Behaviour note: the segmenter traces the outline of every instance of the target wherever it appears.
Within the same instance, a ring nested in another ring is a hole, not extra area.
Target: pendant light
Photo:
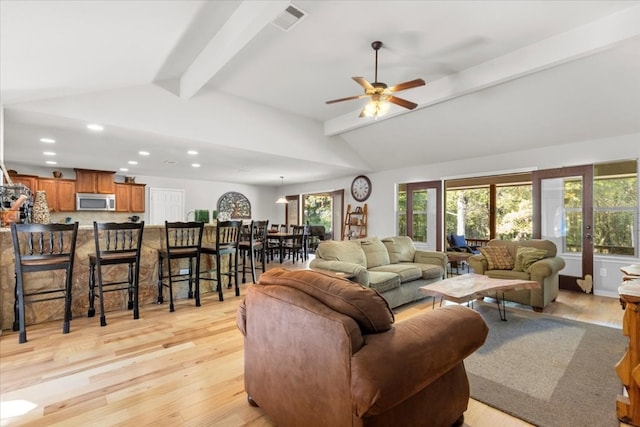
[[[275,203],[278,204],[287,204],[289,203],[287,199],[286,199],[284,195],[282,195],[277,199]],[[283,185],[283,181],[284,177],[282,176],[280,176],[281,180],[281,185]]]

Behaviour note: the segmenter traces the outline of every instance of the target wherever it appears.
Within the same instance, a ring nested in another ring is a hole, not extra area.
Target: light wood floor
[[[5,330],[0,337],[0,425],[64,426],[77,425],[106,426],[164,426],[273,426],[261,410],[247,405],[243,384],[243,339],[236,327],[235,313],[241,299],[227,289],[224,302],[219,302],[215,294],[207,294],[202,297],[202,307],[195,308],[192,300],[178,300],[175,313],[169,313],[167,304],[142,306],[140,319],[133,321],[131,313],[124,311],[106,313],[108,326],[100,328],[98,317],[73,319],[70,334],[61,334],[61,321],[27,327],[29,342],[17,345],[17,333]],[[622,312],[617,299],[563,292],[545,312],[558,316],[621,328]],[[530,425],[472,399],[465,415],[465,425],[474,427],[517,426]],[[428,300],[403,307],[397,313],[397,322],[431,309],[432,303]],[[284,263],[285,268],[302,268],[303,264]]]

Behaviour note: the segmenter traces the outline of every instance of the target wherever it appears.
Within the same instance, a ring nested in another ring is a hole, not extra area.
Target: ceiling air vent
[[[272,23],[283,31],[287,32],[306,16],[306,12],[305,12],[294,6],[290,4]]]

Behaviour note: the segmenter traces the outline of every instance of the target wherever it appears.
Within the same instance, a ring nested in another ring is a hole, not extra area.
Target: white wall
[[[622,136],[518,152],[506,152],[500,155],[469,159],[462,158],[456,161],[418,166],[372,173],[368,175],[372,182],[372,193],[368,201],[369,235],[384,237],[396,234],[395,213],[395,190],[398,183],[416,182],[447,179],[452,177],[490,175],[520,170],[546,169],[636,158],[640,157],[640,133]],[[594,268],[594,292],[601,295],[616,296],[621,279],[619,267],[640,262],[639,258],[596,257]],[[351,197],[349,189],[354,176],[350,176],[300,185],[287,185],[284,192],[288,194],[309,193],[345,188],[345,204],[358,204]],[[599,274],[601,268],[607,269],[607,275],[603,277]],[[640,242],[640,224],[637,225],[638,235],[636,241]]]

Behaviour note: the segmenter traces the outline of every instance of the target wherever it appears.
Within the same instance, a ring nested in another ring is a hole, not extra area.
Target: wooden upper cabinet
[[[10,175],[11,180],[15,184],[22,184],[26,186],[34,195],[37,188],[37,183],[38,177],[34,175]]]
[[[116,212],[145,212],[145,184],[115,183],[116,207]]]
[[[145,185],[141,184],[134,184],[130,185],[131,189],[131,207],[130,205],[131,212],[140,212],[145,213]]]
[[[38,178],[37,183],[37,191],[45,191],[48,205],[51,212],[66,212],[75,211],[76,207],[75,197],[76,189],[76,184],[75,180],[50,178]]]
[[[102,171],[79,169],[75,169],[76,175],[76,191],[80,193],[90,193],[111,194],[115,194],[115,172]]]

